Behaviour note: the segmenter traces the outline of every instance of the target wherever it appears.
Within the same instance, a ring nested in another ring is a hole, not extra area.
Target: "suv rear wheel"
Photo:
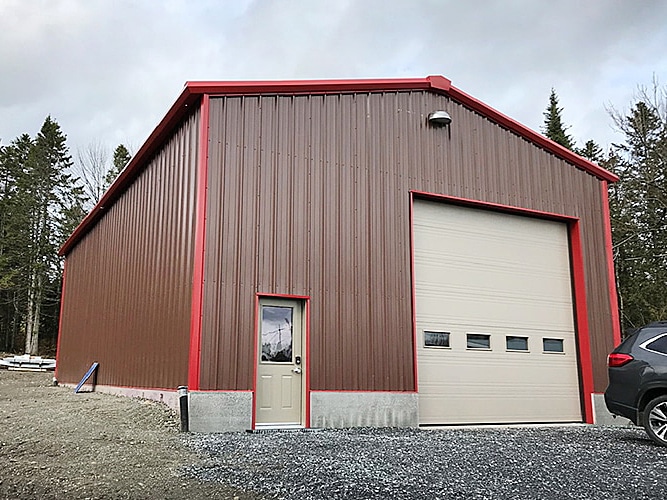
[[[660,396],[650,401],[645,408],[643,416],[643,425],[646,431],[653,441],[662,446],[667,446],[667,396]]]

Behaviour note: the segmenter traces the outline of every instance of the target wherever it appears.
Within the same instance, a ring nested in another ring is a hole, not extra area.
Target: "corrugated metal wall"
[[[201,385],[202,389],[252,389],[255,293],[297,294],[311,296],[311,388],[317,390],[414,390],[411,293],[409,193],[412,189],[582,217],[586,277],[596,390],[603,390],[607,379],[603,361],[612,344],[599,180],[443,96],[425,92],[332,95],[216,97],[211,99],[208,201]],[[437,108],[447,110],[452,117],[451,132],[427,126],[426,116]]]
[[[93,361],[100,362],[98,383],[106,385],[172,389],[187,384],[190,319],[192,291],[193,253],[199,111],[189,116],[124,194],[67,257],[58,372],[59,380],[72,383],[78,382]]]

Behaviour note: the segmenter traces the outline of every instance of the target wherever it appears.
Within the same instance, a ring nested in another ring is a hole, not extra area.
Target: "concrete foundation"
[[[171,391],[167,390],[149,389],[121,387],[101,385],[95,385],[94,391],[118,396],[131,397],[151,400],[166,404],[170,408],[179,413],[179,407],[178,394],[176,390]],[[81,390],[83,392],[92,391],[91,385],[84,385]],[[75,388],[77,384],[61,383],[62,387]]]
[[[386,392],[311,392],[311,405],[310,426],[317,428],[377,427],[418,427],[418,393]]]
[[[191,391],[189,395],[189,428],[190,432],[210,433],[244,431],[252,428],[252,409],[253,399],[252,392],[207,392]]]
[[[607,410],[604,399],[604,395],[599,393],[595,394],[592,394],[592,398],[594,417],[594,424],[599,425],[626,426],[633,426],[632,422],[626,418],[616,417]]]

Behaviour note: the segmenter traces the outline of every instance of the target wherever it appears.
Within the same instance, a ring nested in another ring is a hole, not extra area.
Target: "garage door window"
[[[564,343],[563,339],[543,338],[543,349],[545,353],[564,353]]]
[[[490,335],[486,334],[467,333],[467,348],[471,349],[490,350]]]
[[[450,348],[450,332],[432,331],[424,331],[424,343],[425,347]]]
[[[509,351],[528,351],[528,338],[520,336],[506,336],[506,349]]]

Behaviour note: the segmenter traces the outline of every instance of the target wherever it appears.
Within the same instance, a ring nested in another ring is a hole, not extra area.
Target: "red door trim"
[[[310,397],[311,399],[310,381],[310,296],[303,295],[264,293],[257,293],[255,299],[254,345],[254,363],[253,378],[252,401],[252,429],[256,429],[256,402],[257,386],[259,342],[259,312],[260,300],[263,298],[278,298],[303,302],[304,325],[303,340],[305,344],[303,347],[305,359],[302,361],[305,373],[304,388],[305,395],[303,403],[305,406],[304,417],[305,421],[304,424],[305,428],[310,428]]]

